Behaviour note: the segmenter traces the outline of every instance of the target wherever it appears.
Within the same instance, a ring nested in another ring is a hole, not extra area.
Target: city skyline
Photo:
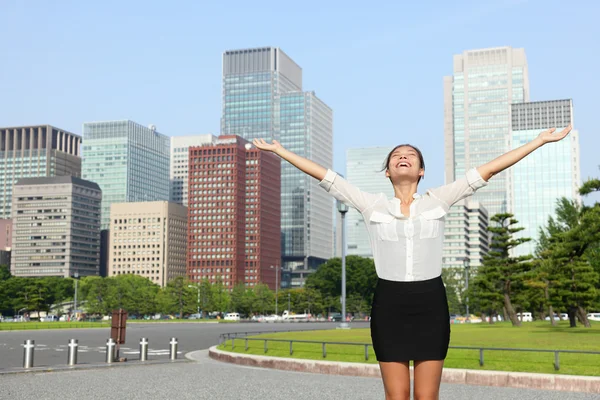
[[[452,73],[452,56],[466,50],[505,46],[526,49],[531,80],[532,101],[572,97],[577,113],[577,128],[581,133],[581,174],[583,179],[598,176],[600,162],[594,154],[600,140],[595,134],[595,95],[600,89],[595,70],[599,55],[589,50],[600,31],[593,18],[600,12],[600,3],[571,5],[553,2],[541,7],[530,1],[515,1],[485,4],[470,2],[460,4],[440,3],[434,8],[419,4],[401,5],[382,1],[377,5],[340,8],[319,4],[319,14],[310,13],[313,29],[307,31],[302,24],[291,24],[285,17],[288,6],[259,10],[247,3],[199,5],[189,1],[176,8],[166,4],[148,4],[134,1],[119,5],[120,13],[115,15],[110,1],[96,7],[89,4],[40,4],[34,8],[12,2],[2,6],[6,21],[0,29],[0,37],[12,39],[3,46],[7,59],[29,59],[42,56],[43,63],[7,63],[1,66],[0,86],[7,95],[0,98],[0,127],[50,123],[79,134],[83,121],[127,119],[154,124],[172,136],[194,131],[219,133],[222,89],[220,84],[222,52],[229,49],[280,45],[304,70],[303,86],[307,89],[317,89],[320,97],[335,110],[335,130],[340,133],[334,143],[334,169],[343,173],[345,161],[343,155],[347,148],[396,145],[401,142],[414,142],[424,153],[429,169],[425,187],[439,186],[444,182],[443,153],[442,77]],[[579,21],[567,30],[531,23],[541,21]],[[247,15],[270,19],[273,24],[261,25]],[[489,25],[490,19],[512,21],[508,24]],[[164,29],[147,30],[148,23],[160,24]],[[585,197],[584,202],[594,203],[600,194]],[[200,51],[190,51],[198,42],[202,43]],[[407,23],[398,24],[398,17],[407,17]],[[105,30],[106,20],[111,20],[111,30]],[[144,56],[154,61],[148,63],[139,62]],[[25,32],[20,28],[25,24],[32,27]],[[111,57],[95,57],[98,52]],[[224,22],[229,28],[222,32]]]

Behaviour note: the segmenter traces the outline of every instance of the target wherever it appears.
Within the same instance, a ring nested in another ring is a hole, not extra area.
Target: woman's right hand
[[[278,150],[283,149],[282,145],[276,140],[272,140],[272,144],[267,143],[264,139],[253,138],[253,143],[257,148],[261,150],[268,151],[276,153]]]

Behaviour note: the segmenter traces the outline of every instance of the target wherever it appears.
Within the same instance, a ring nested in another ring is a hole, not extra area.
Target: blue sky
[[[221,110],[221,55],[224,50],[262,46],[279,46],[304,69],[304,90],[314,90],[334,111],[334,168],[343,172],[347,147],[390,146],[409,141],[422,149],[428,164],[423,188],[443,184],[443,76],[452,74],[452,56],[465,50],[508,45],[525,48],[529,65],[531,100],[573,98],[575,109],[575,126],[580,132],[582,178],[600,176],[600,136],[596,127],[599,110],[600,2],[589,0],[570,5],[564,1],[432,1],[410,2],[374,1],[226,1],[22,1],[0,0],[0,127],[47,123],[80,134],[85,121],[130,119],[145,125],[156,124],[160,132],[172,136],[211,132],[218,135]]]

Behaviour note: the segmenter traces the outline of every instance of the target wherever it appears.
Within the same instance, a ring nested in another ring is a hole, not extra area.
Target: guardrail
[[[264,341],[264,353],[268,352],[268,342],[280,342],[289,343],[289,354],[293,355],[293,347],[294,343],[302,343],[321,344],[323,357],[326,358],[327,354],[326,345],[333,345],[364,346],[365,361],[369,361],[369,347],[373,345],[369,343],[337,342],[302,340],[262,338],[249,338],[247,334],[298,332],[298,330],[287,330],[283,331],[253,332],[238,332],[219,334],[219,345],[227,345],[227,341],[231,340],[231,349],[235,350],[235,340],[245,340],[245,350],[248,351],[248,341]],[[479,350],[479,365],[484,367],[484,351],[503,351],[526,352],[554,353],[554,368],[557,372],[560,368],[560,353],[585,354],[600,355],[600,351],[564,350],[541,349],[519,348],[500,348],[469,346],[449,346],[450,349],[467,350]]]

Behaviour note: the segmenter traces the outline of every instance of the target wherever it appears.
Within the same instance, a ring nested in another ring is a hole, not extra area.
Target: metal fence
[[[231,340],[231,349],[235,350],[235,340],[245,340],[245,350],[247,351],[249,347],[248,345],[249,341],[264,341],[264,353],[268,352],[268,342],[278,342],[289,343],[289,354],[292,356],[294,343],[302,343],[321,344],[323,358],[327,357],[327,345],[336,345],[359,346],[364,347],[364,357],[367,362],[369,359],[369,347],[373,347],[371,343],[336,342],[322,341],[300,340],[283,339],[261,338],[254,338],[246,337],[250,334],[273,333],[298,332],[298,330],[284,330],[286,331],[250,332],[240,332],[226,333],[219,335],[219,345],[227,345],[228,340]],[[562,350],[540,349],[518,348],[503,348],[483,347],[461,346],[449,346],[450,349],[465,350],[479,350],[479,365],[484,367],[484,352],[489,351],[533,352],[542,353],[554,353],[554,368],[557,372],[560,368],[560,361],[559,354],[563,353],[600,355],[600,351]]]

